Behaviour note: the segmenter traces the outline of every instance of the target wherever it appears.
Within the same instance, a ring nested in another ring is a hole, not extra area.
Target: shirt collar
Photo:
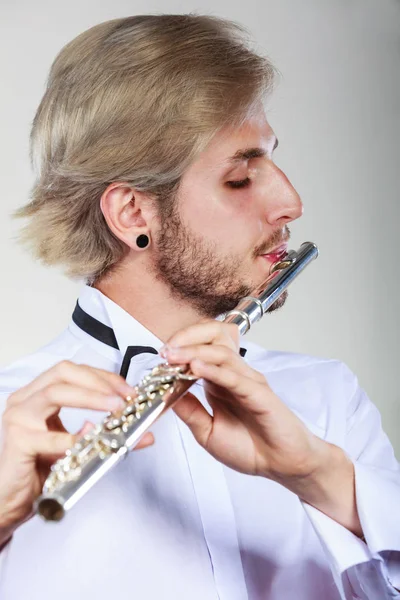
[[[163,344],[160,339],[120,306],[110,299],[97,289],[85,284],[79,296],[78,302],[81,308],[88,314],[109,327],[113,329],[118,344],[119,350],[107,346],[103,343],[93,339],[89,335],[82,331],[72,322],[70,327],[78,335],[90,338],[90,344],[95,344],[98,349],[109,356],[117,360],[124,356],[128,346],[134,345],[143,346],[149,346],[159,351]],[[242,336],[240,336],[240,344],[241,348],[250,349],[251,343]],[[136,360],[141,361],[140,356]],[[250,358],[246,355],[246,359]]]
[[[155,348],[158,352],[163,344],[154,334],[121,307],[95,288],[85,285],[79,297],[78,302],[81,308],[88,314],[109,327],[113,329],[118,344],[119,350],[115,350],[110,348],[101,342],[96,341],[97,346],[99,343],[107,353],[110,354],[110,350],[124,356],[127,347],[133,344],[143,346],[149,346]]]

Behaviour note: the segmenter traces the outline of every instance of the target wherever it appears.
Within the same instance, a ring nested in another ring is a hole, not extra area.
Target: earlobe
[[[140,233],[140,230],[148,229],[147,223],[143,213],[143,208],[146,214],[146,207],[144,195],[139,192],[136,193],[134,189],[125,183],[116,182],[109,185],[102,195],[100,203],[101,210],[108,226],[114,235],[131,248],[144,248],[148,246],[150,241],[148,236]],[[147,242],[143,239],[147,237]]]

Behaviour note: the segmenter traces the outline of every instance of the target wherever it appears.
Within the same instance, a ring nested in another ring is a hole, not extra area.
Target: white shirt
[[[316,435],[343,448],[355,465],[358,511],[367,543],[280,485],[264,478],[244,475],[223,466],[198,445],[186,425],[170,410],[152,428],[156,441],[153,447],[133,452],[85,495],[60,523],[47,523],[36,516],[20,527],[0,555],[0,600],[140,599],[203,600],[277,600],[400,599],[400,543],[400,471],[389,440],[381,428],[379,412],[359,386],[356,378],[343,363],[303,355],[268,351],[242,338],[240,345],[248,350],[244,360],[265,375],[272,389]],[[96,290],[86,286],[78,301],[85,312],[113,329],[120,349],[113,348],[87,334],[73,322],[52,343],[0,372],[0,413],[8,395],[63,359],[118,372],[127,345],[161,346],[161,341],[121,308]],[[63,408],[60,415],[67,429],[76,432],[86,419],[97,421],[104,415],[96,411]],[[133,357],[126,380],[133,385],[161,359],[148,353]],[[207,406],[200,381],[190,389]]]

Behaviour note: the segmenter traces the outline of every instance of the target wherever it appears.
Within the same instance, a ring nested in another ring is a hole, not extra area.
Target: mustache
[[[268,253],[278,246],[283,244],[289,241],[291,234],[289,227],[286,224],[283,229],[276,230],[267,240],[255,248],[254,253],[254,257],[259,256]]]

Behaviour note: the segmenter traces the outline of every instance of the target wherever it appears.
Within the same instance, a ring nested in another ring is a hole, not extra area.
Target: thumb
[[[95,425],[91,422],[86,420],[81,428],[75,435],[77,437],[82,437],[88,433],[90,432],[90,431],[94,426]]]
[[[206,447],[210,435],[213,427],[213,418],[203,406],[201,403],[192,393],[188,392],[174,405],[173,410],[182,421],[188,426],[196,440],[201,446]]]

